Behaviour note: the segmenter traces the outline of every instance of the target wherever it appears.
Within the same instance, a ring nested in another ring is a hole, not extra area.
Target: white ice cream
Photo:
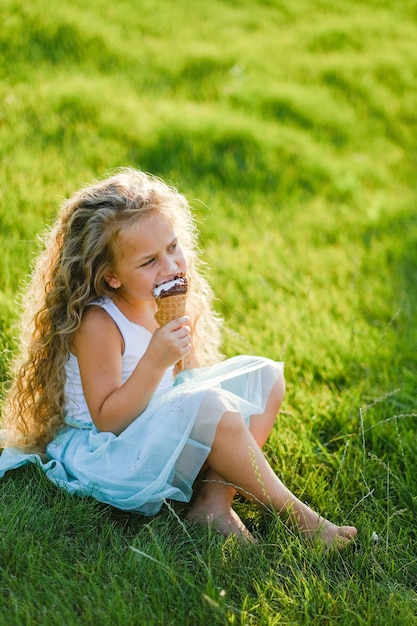
[[[161,293],[165,291],[165,292],[170,290],[173,287],[178,284],[182,284],[183,280],[184,279],[178,278],[177,278],[170,281],[168,281],[157,286],[153,288],[153,294],[155,298],[159,297]]]

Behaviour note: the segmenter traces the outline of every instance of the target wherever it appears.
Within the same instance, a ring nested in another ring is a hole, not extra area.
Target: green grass
[[[114,167],[134,165],[173,181],[186,194],[201,225],[201,244],[217,298],[216,306],[227,322],[223,351],[229,356],[241,352],[261,354],[286,361],[287,394],[281,415],[266,447],[267,458],[291,489],[332,520],[357,524],[360,533],[359,550],[334,555],[306,547],[273,516],[237,500],[239,513],[261,540],[256,548],[246,549],[182,522],[180,506],[149,519],[117,512],[93,501],[76,499],[54,488],[34,467],[19,470],[0,481],[0,625],[139,624],[341,624],[406,625],[417,623],[416,481],[416,327],[417,229],[415,168],[417,157],[415,86],[417,70],[417,4],[412,0],[403,3],[380,0],[330,2],[237,0],[190,3],[144,0],[50,2],[3,0],[0,7],[0,324],[0,385],[6,389],[8,364],[17,344],[18,294],[37,249],[37,235],[52,218],[63,197]]]

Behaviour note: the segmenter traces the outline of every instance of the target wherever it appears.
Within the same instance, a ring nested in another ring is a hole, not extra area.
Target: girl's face
[[[132,303],[145,300],[153,300],[152,290],[155,286],[172,279],[181,274],[186,274],[187,269],[185,257],[172,224],[163,216],[156,214],[146,219],[139,221],[133,228],[129,228],[120,233],[117,249],[120,251],[112,272],[105,276],[109,285],[117,290],[120,295]]]

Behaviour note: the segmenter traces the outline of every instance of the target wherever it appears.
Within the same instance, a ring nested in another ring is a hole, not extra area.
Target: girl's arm
[[[186,325],[188,318],[180,318],[155,331],[147,350],[126,382],[122,384],[122,356],[124,348],[122,337],[115,323],[102,308],[93,308],[86,314],[73,342],[73,351],[78,359],[84,395],[93,421],[98,430],[119,434],[145,410],[161,380],[167,368],[186,355],[189,350],[190,330]]]

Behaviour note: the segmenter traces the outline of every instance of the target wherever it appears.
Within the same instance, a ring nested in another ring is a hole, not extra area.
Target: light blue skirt
[[[36,454],[26,454],[12,448],[6,448],[0,458],[0,478],[7,471],[31,463],[37,463],[55,484],[74,494],[89,496],[120,509],[151,515],[157,514],[166,499],[188,502],[191,498],[193,485],[210,452],[218,423],[226,411],[240,411],[248,426],[252,415],[263,413],[271,389],[283,372],[283,363],[259,357],[237,356],[211,367],[185,371],[178,375],[172,388],[155,395],[144,412],[118,436],[107,432],[99,432],[92,423],[86,424],[68,416],[66,420],[67,424],[47,447],[47,461]]]

